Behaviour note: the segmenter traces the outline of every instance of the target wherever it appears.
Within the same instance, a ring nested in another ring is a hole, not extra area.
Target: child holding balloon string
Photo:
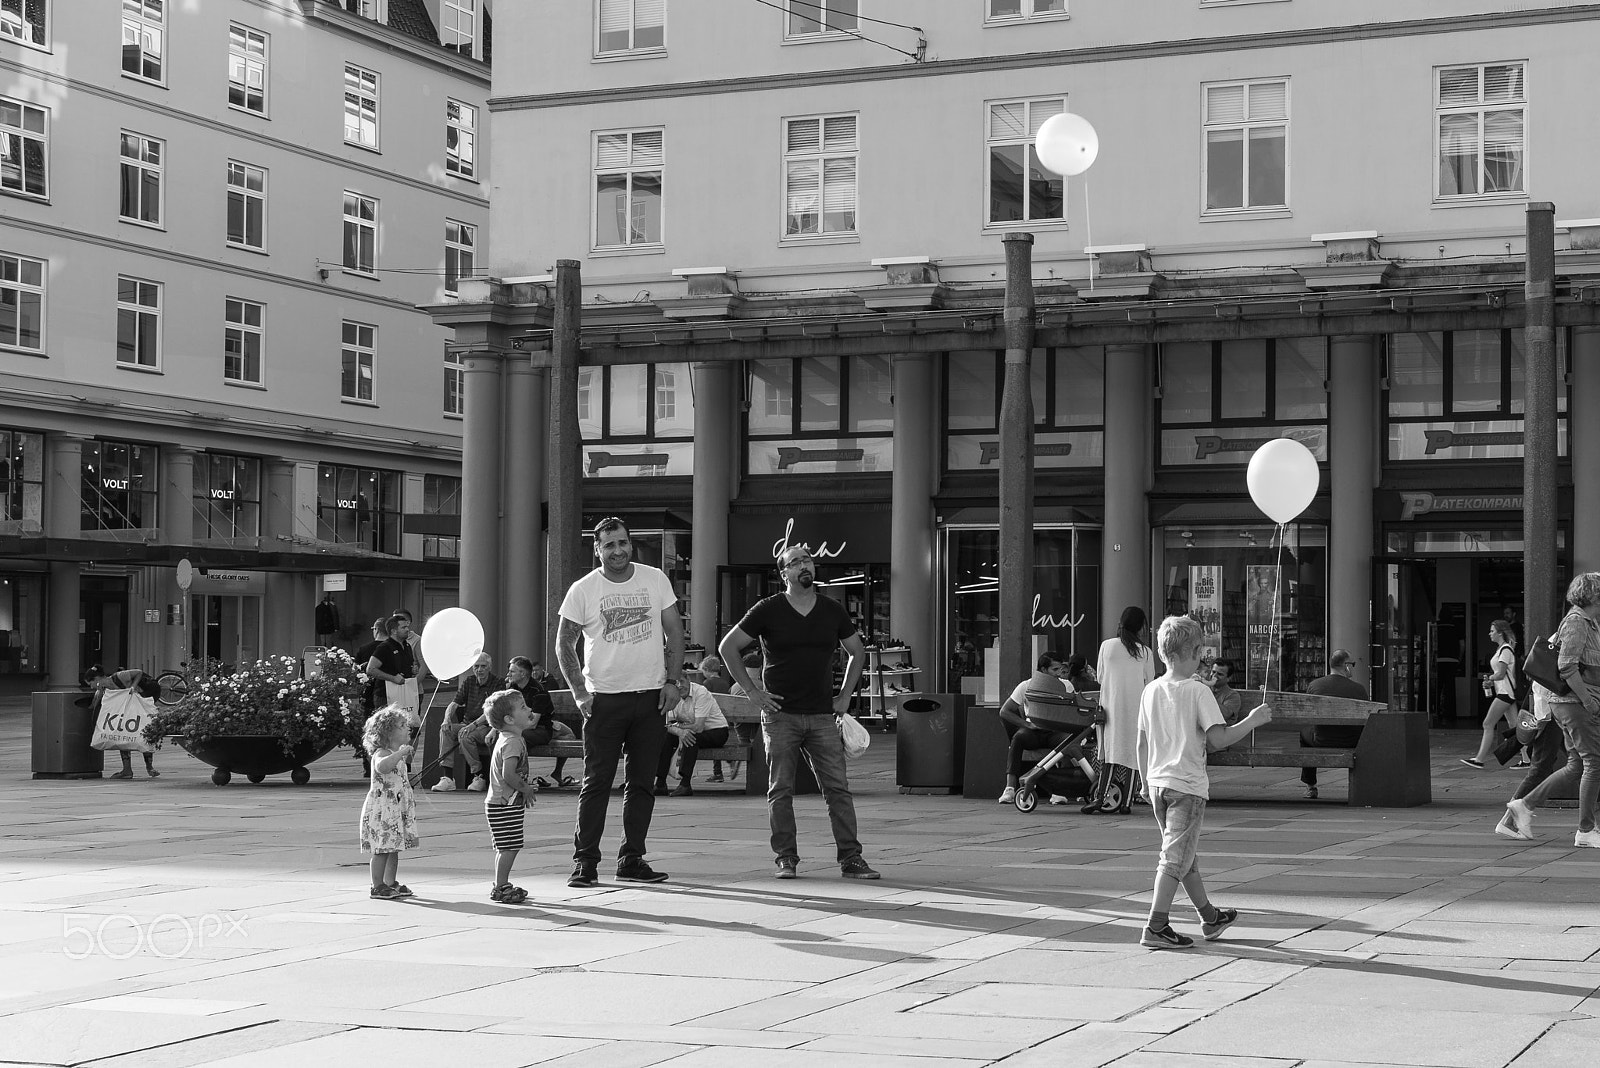
[[[371,778],[360,821],[360,841],[362,852],[371,852],[371,898],[389,900],[412,897],[412,891],[396,879],[400,851],[419,846],[413,794],[407,767],[415,749],[409,744],[411,729],[407,708],[390,704],[376,712],[366,722],[362,743],[371,760]]]

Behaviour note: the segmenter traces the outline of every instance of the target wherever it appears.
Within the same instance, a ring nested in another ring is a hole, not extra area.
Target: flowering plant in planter
[[[205,746],[217,737],[268,736],[276,739],[287,753],[303,743],[329,748],[342,744],[359,745],[366,715],[360,699],[368,680],[345,651],[332,649],[325,655],[320,673],[302,679],[300,660],[287,656],[268,657],[243,670],[204,679],[173,708],[159,708],[144,727],[144,738],[159,747],[165,737],[176,736],[186,744]]]

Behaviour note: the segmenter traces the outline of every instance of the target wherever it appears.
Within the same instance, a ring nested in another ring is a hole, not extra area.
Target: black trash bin
[[[103,773],[104,753],[90,747],[94,726],[94,713],[87,707],[89,694],[81,691],[50,691],[32,693],[32,778],[101,778]],[[77,703],[84,699],[84,707]]]
[[[904,699],[900,702],[897,723],[897,783],[903,793],[957,793],[961,791],[964,762],[967,714],[972,702],[971,695],[942,693]]]

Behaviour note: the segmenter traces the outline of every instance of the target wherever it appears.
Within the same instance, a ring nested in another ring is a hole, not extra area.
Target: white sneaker
[[[1495,828],[1495,834],[1515,840],[1531,840],[1530,836],[1524,835],[1516,827],[1512,815],[1509,811],[1504,813]]]
[[[1507,803],[1506,808],[1516,830],[1525,839],[1533,839],[1534,810],[1522,799],[1516,799]]]
[[[1574,843],[1575,847],[1581,847],[1600,848],[1600,829],[1592,829],[1588,831],[1579,831],[1575,833]]]
[[[1063,795],[1053,794],[1050,798],[1048,803],[1051,805],[1064,805],[1069,803],[1069,799]]]
[[[447,777],[441,777],[434,785],[431,789],[435,792],[451,792],[456,790],[457,788],[453,778]]]
[[[485,792],[487,789],[487,782],[482,776],[478,776],[471,781],[466,788],[469,792]]]
[[[997,800],[998,803],[1004,805],[1013,803],[1016,795],[1016,787],[1007,786]]]

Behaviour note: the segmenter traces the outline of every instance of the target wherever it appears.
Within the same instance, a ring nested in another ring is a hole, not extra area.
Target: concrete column
[[[459,594],[461,606],[474,613],[490,636],[500,623],[501,555],[500,490],[502,356],[495,352],[477,351],[466,354],[462,468],[462,499]]]
[[[47,436],[48,474],[45,497],[44,535],[53,538],[77,539],[80,535],[82,512],[82,447],[87,439],[83,436],[52,432]]]
[[[1377,469],[1378,427],[1378,341],[1376,336],[1338,336],[1329,340],[1329,476],[1332,515],[1329,537],[1329,613],[1326,652],[1342,647],[1357,656],[1356,679],[1370,688],[1371,604],[1373,582],[1374,509],[1373,494]]]
[[[296,465],[293,461],[277,458],[265,460],[265,492],[263,501],[261,535],[263,551],[286,551],[291,547],[285,544],[294,534],[295,483]]]
[[[555,264],[556,288],[552,327],[552,369],[550,381],[550,439],[548,457],[549,521],[547,607],[551,638],[544,660],[555,670],[554,636],[559,607],[568,587],[592,566],[594,558],[582,538],[582,443],[577,414],[581,317],[581,277],[579,261],[562,259]]]
[[[1029,678],[1032,670],[1031,655],[1033,572],[1033,415],[1030,366],[1034,334],[1034,296],[1031,272],[1032,233],[1007,233],[1003,239],[1006,257],[1004,324],[1006,344],[999,432],[1000,448],[998,541],[1000,576],[999,674],[1002,680]]]
[[[1568,435],[1571,471],[1586,474],[1574,476],[1573,573],[1600,570],[1600,480],[1592,476],[1600,468],[1600,327],[1581,326],[1572,328],[1569,360],[1571,379],[1569,402]]]
[[[538,624],[544,612],[543,576],[545,561],[541,552],[540,522],[545,460],[543,443],[548,431],[546,410],[541,406],[544,368],[538,380],[526,354],[512,354],[505,365],[507,383],[502,476],[504,482],[501,551],[505,589],[513,593],[501,602],[503,625],[498,630],[490,620],[484,620],[488,646],[498,665],[514,654],[540,659],[545,647],[544,628]]]
[[[741,365],[726,361],[694,364],[692,369],[695,400],[692,563],[690,585],[689,642],[703,646],[708,654],[715,652],[720,636],[717,632],[717,604],[719,568],[728,564],[728,521],[735,464],[736,440],[732,385],[735,372]]]
[[[55,690],[69,690],[78,688],[82,667],[80,660],[80,637],[78,626],[80,615],[80,582],[79,565],[74,562],[53,562],[49,565],[48,624],[48,688]]]
[[[1557,373],[1554,332],[1554,204],[1534,201],[1526,209],[1525,331],[1526,391],[1524,422],[1524,633],[1527,638],[1552,632],[1560,617],[1563,603],[1562,591],[1557,589],[1556,550],[1557,526]],[[1581,478],[1593,475],[1576,468]]]
[[[935,357],[928,355],[897,355],[893,367],[894,424],[891,539],[891,633],[907,642],[924,674],[924,688],[931,688],[938,659],[934,641],[937,631],[934,564],[933,497],[937,464],[935,374]]]
[[[1151,375],[1152,351],[1145,345],[1107,345],[1105,356],[1105,510],[1101,636],[1115,632],[1124,608],[1135,605],[1145,609],[1153,624],[1160,622],[1151,598],[1150,532],[1147,493],[1152,482],[1151,443],[1153,431]]]
[[[198,450],[176,445],[163,445],[161,449],[162,480],[159,509],[162,539],[167,545],[190,546],[194,544],[195,507],[194,502],[194,471]]]

